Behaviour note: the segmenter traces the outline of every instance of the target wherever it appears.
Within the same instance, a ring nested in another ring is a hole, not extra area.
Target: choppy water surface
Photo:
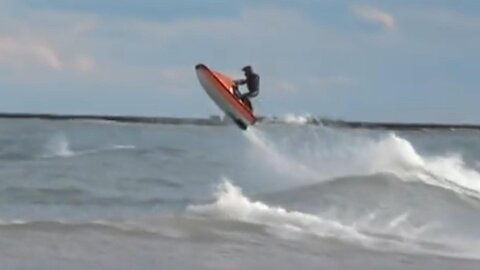
[[[233,126],[222,127],[125,124],[102,122],[22,120],[0,120],[0,261],[3,269],[151,269],[364,269],[480,269],[480,133],[469,131],[425,131],[397,132],[336,129],[304,125],[302,121],[273,125],[262,124],[243,132]]]

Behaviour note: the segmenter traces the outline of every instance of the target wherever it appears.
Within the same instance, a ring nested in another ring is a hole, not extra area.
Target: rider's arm
[[[234,80],[234,83],[237,85],[242,85],[246,83],[247,82],[246,79],[241,79],[237,80]]]

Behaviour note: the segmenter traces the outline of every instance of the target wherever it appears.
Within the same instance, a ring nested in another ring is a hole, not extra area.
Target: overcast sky
[[[261,93],[254,101],[258,113],[264,115],[307,114],[355,120],[462,122],[480,123],[479,65],[480,61],[480,1],[470,0],[379,1],[301,0],[294,1],[268,0],[229,1],[225,0],[164,0],[0,0],[0,112],[95,113],[201,117],[221,113],[199,85],[193,69],[198,62],[240,78],[242,66],[249,64],[261,75]]]

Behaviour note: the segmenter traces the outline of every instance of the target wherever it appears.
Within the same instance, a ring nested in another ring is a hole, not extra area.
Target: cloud
[[[76,56],[73,61],[73,66],[78,70],[84,72],[90,72],[94,70],[95,65],[95,61],[91,58],[87,56],[83,55],[79,55],[81,56]]]
[[[48,67],[55,70],[62,70],[64,65],[60,59],[57,52],[51,47],[45,44],[33,41],[22,40],[12,37],[0,37],[0,63],[16,67],[23,67],[38,64]]]
[[[272,49],[280,47],[284,48],[286,47],[291,48],[292,44],[289,39],[294,40],[300,39],[304,42],[299,42],[295,43],[296,47],[307,46],[314,46],[316,50],[321,46],[328,44],[330,40],[324,39],[319,44],[317,38],[320,35],[332,35],[325,28],[311,20],[299,12],[278,8],[257,8],[255,9],[245,9],[237,16],[181,19],[165,22],[138,20],[133,20],[125,21],[121,27],[129,32],[136,32],[138,36],[160,44],[179,41],[190,40],[208,41],[208,44],[214,46],[219,44],[223,46],[228,45],[236,49],[249,47],[247,48],[257,47],[263,49],[266,43],[271,44]]]
[[[82,21],[78,22],[73,25],[73,32],[77,34],[83,34],[88,33],[94,30],[97,26],[97,19],[87,18]]]
[[[389,30],[393,30],[395,27],[395,20],[394,16],[386,12],[376,8],[365,6],[357,6],[353,8],[353,11],[356,16],[362,20],[372,23],[379,24],[385,28]]]
[[[168,91],[194,91],[198,86],[192,66],[199,62],[203,62],[222,71],[233,71],[232,75],[244,76],[238,70],[245,64],[252,64],[262,77],[262,87],[272,89],[288,95],[297,94],[302,87],[306,85],[308,78],[318,73],[319,66],[318,59],[308,56],[322,54],[323,60],[344,51],[349,52],[352,46],[351,35],[343,35],[335,30],[320,24],[315,20],[296,10],[271,7],[243,8],[237,15],[228,17],[185,17],[164,21],[146,20],[141,18],[121,17],[106,18],[80,12],[40,11],[31,11],[20,21],[17,16],[10,16],[6,24],[0,26],[0,33],[6,32],[19,44],[29,40],[47,41],[30,43],[47,44],[29,55],[52,69],[44,69],[42,74],[34,73],[25,80],[25,69],[19,70],[16,77],[3,76],[7,80],[14,80],[35,85],[39,81],[49,81],[58,86],[61,80],[62,86],[87,84],[92,88],[112,89],[129,88],[158,89]],[[323,78],[316,81],[316,85],[341,85],[347,81],[343,78]],[[370,41],[356,38],[356,48]],[[62,70],[62,78],[50,70]],[[88,79],[78,73],[88,73]],[[269,81],[264,78],[281,78]],[[24,60],[26,66],[32,63]]]

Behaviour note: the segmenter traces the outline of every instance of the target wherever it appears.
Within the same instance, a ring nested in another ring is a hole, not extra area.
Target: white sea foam
[[[45,149],[44,157],[69,157],[74,155],[74,153],[70,148],[69,142],[67,138],[63,133],[61,133],[54,135],[47,143]]]
[[[308,114],[306,115],[287,114],[280,118],[286,123],[289,124],[296,124],[300,125],[307,124],[310,119],[313,118]]]
[[[298,182],[297,178],[310,179],[316,182],[344,176],[359,175],[368,175],[378,173],[392,173],[405,181],[420,181],[426,184],[441,187],[459,193],[480,198],[480,172],[473,168],[467,166],[460,155],[429,155],[419,153],[409,141],[392,132],[375,138],[369,135],[354,134],[346,135],[329,129],[321,134],[313,132],[309,135],[308,139],[291,137],[278,141],[274,140],[258,129],[250,128],[245,134],[247,138],[252,144],[255,158],[265,163],[274,170],[282,174],[288,174]]]
[[[373,213],[364,218],[346,223],[331,217],[297,211],[291,211],[279,206],[273,206],[263,202],[252,200],[243,194],[240,188],[232,184],[228,179],[224,179],[222,183],[217,187],[216,199],[212,204],[196,205],[190,205],[187,209],[187,213],[192,215],[210,219],[238,221],[261,225],[267,227],[266,232],[272,233],[272,236],[290,240],[300,240],[310,236],[334,239],[375,250],[386,251],[398,251],[408,253],[418,253],[433,254],[456,257],[465,257],[476,258],[476,252],[462,245],[466,242],[455,242],[444,236],[433,237],[435,224],[414,225],[410,221],[408,212],[399,215],[386,222],[378,223]]]
[[[108,151],[117,150],[129,150],[137,148],[133,145],[114,145],[102,147],[87,149],[77,149],[73,150],[70,145],[68,138],[62,133],[55,134],[46,144],[43,155],[40,157],[45,158],[65,158],[83,155],[92,154]]]
[[[216,197],[217,199],[213,204],[201,205],[194,205],[189,207],[188,211],[198,215],[211,217],[215,218],[241,221],[270,226],[272,228],[308,232],[315,234],[319,236],[352,239],[360,240],[366,237],[353,229],[342,224],[334,220],[327,220],[311,214],[294,211],[289,211],[281,207],[270,206],[260,201],[251,201],[248,197],[244,196],[240,188],[233,185],[226,180],[218,186]]]

